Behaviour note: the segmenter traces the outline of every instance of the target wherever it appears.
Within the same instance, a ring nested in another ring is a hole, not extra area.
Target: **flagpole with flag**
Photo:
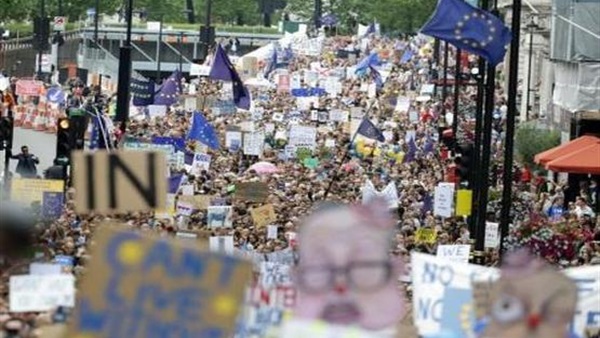
[[[243,83],[239,75],[221,45],[217,44],[216,50],[212,62],[209,78],[215,80],[228,81],[232,82],[233,88],[233,95],[234,103],[238,108],[248,110],[250,109],[251,101],[250,92]]]
[[[335,171],[333,176],[325,191],[323,198],[325,201],[334,183],[338,178],[341,168],[348,157],[350,153],[351,148],[355,141],[357,136],[361,130],[361,127],[365,128],[360,134],[370,138],[372,138],[382,142],[385,141],[385,138],[381,141],[381,137],[383,137],[383,134],[370,121],[368,116],[372,109],[375,105],[374,101],[369,107],[358,129],[354,133],[348,146],[338,166]],[[372,135],[370,136],[364,135],[365,134]],[[363,127],[364,124],[367,127]]]

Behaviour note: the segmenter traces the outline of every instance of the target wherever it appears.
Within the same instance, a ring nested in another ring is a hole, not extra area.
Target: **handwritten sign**
[[[239,308],[244,296],[244,287],[251,276],[251,265],[242,259],[203,251],[182,241],[160,239],[126,231],[118,231],[109,227],[99,227],[95,237],[96,246],[92,250],[92,260],[83,279],[75,313],[67,337],[91,337],[104,338],[125,337],[136,338],[161,336],[184,337],[227,337],[232,336]]]
[[[420,228],[416,230],[415,237],[415,241],[418,243],[434,244],[436,242],[437,236],[437,235],[434,229]]]
[[[73,185],[76,191],[75,200],[75,210],[79,213],[85,213],[93,211],[98,213],[113,212],[146,211],[159,209],[166,205],[167,186],[166,171],[167,173],[165,153],[155,152],[114,152],[98,151],[94,153],[76,152],[72,153],[73,173]]]
[[[289,135],[289,145],[300,147],[307,147],[314,151],[316,143],[317,131],[318,130],[314,127],[295,125],[291,127]]]
[[[245,133],[243,139],[243,153],[246,155],[258,156],[262,156],[264,144],[264,134],[257,132],[255,133]]]
[[[226,135],[226,139],[225,141],[227,149],[231,152],[236,152],[242,148],[242,132],[238,131],[227,131],[225,137]]]
[[[470,245],[438,245],[437,252],[437,256],[455,262],[464,263],[468,263],[470,251]]]
[[[274,262],[262,262],[260,269],[260,278],[259,282],[261,287],[268,288],[272,288],[281,285],[291,285],[290,265],[282,264]]]
[[[201,171],[208,171],[210,167],[211,161],[211,156],[207,154],[201,153],[195,153],[191,170],[190,169],[191,174],[196,175],[200,175]]]
[[[258,227],[263,227],[277,220],[277,218],[272,204],[268,204],[257,208],[251,209],[251,215],[254,222]]]
[[[10,277],[10,284],[9,305],[11,312],[28,312],[47,311],[60,306],[74,307],[75,303],[75,283],[74,276],[69,274],[55,274],[53,275],[16,275]]]
[[[258,203],[262,203],[266,201],[269,191],[268,184],[261,182],[248,182],[244,183],[240,183],[236,185],[236,190],[235,197],[244,200]]]
[[[434,196],[434,213],[436,216],[447,217],[452,217],[452,210],[454,195],[454,184],[450,183],[441,183],[435,187]]]
[[[208,211],[207,222],[209,227],[214,228],[230,228],[232,225],[232,216],[233,208],[230,206],[208,206]]]
[[[485,237],[484,247],[487,248],[497,248],[500,242],[499,233],[499,223],[491,222],[486,222]]]

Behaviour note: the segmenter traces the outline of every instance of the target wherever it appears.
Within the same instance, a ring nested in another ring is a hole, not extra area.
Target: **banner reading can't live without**
[[[136,338],[159,337],[231,337],[234,331],[235,323],[244,295],[245,287],[251,276],[251,264],[239,258],[202,251],[196,246],[188,246],[181,242],[144,236],[138,233],[123,231],[106,224],[98,228],[95,238],[96,245],[92,251],[92,260],[83,279],[68,337],[108,338],[123,337]]]

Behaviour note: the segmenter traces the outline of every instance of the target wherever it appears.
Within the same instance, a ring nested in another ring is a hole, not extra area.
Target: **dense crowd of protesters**
[[[171,173],[185,173],[184,182],[192,184],[196,195],[211,195],[223,204],[233,206],[233,228],[212,229],[207,226],[207,210],[196,210],[184,224],[178,217],[159,218],[152,212],[140,212],[118,215],[78,215],[73,211],[72,196],[77,192],[69,188],[63,214],[53,222],[35,219],[30,242],[37,260],[52,261],[57,255],[73,257],[72,273],[79,276],[85,272],[88,257],[86,248],[97,226],[107,219],[124,223],[130,228],[172,237],[181,229],[207,235],[232,235],[237,249],[267,254],[291,247],[289,233],[295,233],[302,219],[315,205],[325,200],[353,203],[361,201],[362,188],[369,179],[379,191],[393,181],[398,190],[397,224],[393,254],[409,259],[411,250],[435,254],[437,244],[469,244],[471,238],[466,220],[462,217],[441,218],[433,214],[432,199],[435,186],[452,178],[452,154],[444,132],[451,124],[452,97],[442,102],[437,96],[417,100],[421,86],[431,82],[441,68],[434,63],[431,44],[417,38],[406,39],[372,38],[367,46],[360,46],[356,39],[341,37],[326,38],[320,56],[307,56],[297,52],[287,66],[289,73],[306,71],[317,61],[319,69],[334,70],[354,66],[357,61],[337,56],[339,50],[361,50],[360,58],[377,51],[387,62],[389,74],[375,97],[369,97],[367,87],[373,80],[368,76],[345,76],[341,78],[342,90],[339,94],[322,96],[308,109],[323,112],[359,107],[386,136],[386,141],[379,143],[363,140],[350,145],[352,137],[347,123],[311,118],[311,111],[303,111],[294,118],[287,115],[298,110],[297,101],[289,92],[272,87],[251,87],[254,108],[262,108],[262,115],[254,118],[251,112],[239,111],[234,114],[215,114],[210,106],[204,107],[203,114],[219,133],[221,148],[215,151],[193,142],[186,143],[187,152],[203,151],[213,156],[210,168],[195,175],[186,172],[184,168],[171,168]],[[599,189],[596,181],[583,182],[575,200],[565,200],[566,183],[547,180],[545,173],[515,164],[512,217],[514,221],[507,244],[510,248],[535,245],[532,238],[539,228],[570,242],[568,251],[549,246],[543,250],[532,249],[557,265],[566,266],[600,263],[600,231],[597,204]],[[168,107],[165,117],[149,118],[144,114],[134,117],[127,126],[126,136],[149,141],[156,136],[185,137],[191,126],[192,112],[181,105]],[[268,238],[266,229],[254,225],[249,209],[262,205],[236,199],[228,187],[242,182],[265,182],[270,189],[265,203],[274,205],[279,230],[277,238]],[[52,321],[49,314],[12,314],[8,312],[8,276],[25,272],[32,257],[5,258],[0,263],[2,274],[0,284],[0,325],[39,327]],[[493,222],[501,209],[497,196],[502,187],[503,122],[506,116],[505,95],[498,89],[492,143],[491,201],[488,207],[488,216]],[[280,134],[293,119],[301,125],[317,127],[318,132],[315,150],[312,156],[318,160],[317,166],[308,166],[299,161],[281,156],[288,141]],[[225,131],[245,121],[253,121],[255,130],[265,130],[269,123],[275,127],[266,133],[263,157],[247,156],[240,151],[231,152],[225,145]],[[195,92],[197,97],[219,97],[222,83],[204,78],[196,78],[184,83],[184,92]],[[458,114],[461,142],[468,142],[473,136],[472,113],[465,111]],[[12,157],[18,160],[17,174],[31,178],[35,158],[25,156],[27,148]],[[434,243],[418,242],[415,237],[417,230],[424,227],[435,229],[437,237]],[[257,161],[270,162],[277,167],[278,173],[262,174],[247,168]],[[463,87],[460,94],[461,105],[473,105],[475,94],[475,87]],[[487,249],[486,264],[494,267],[498,261],[497,249]],[[398,98],[410,98],[410,108],[397,110]],[[116,122],[112,137],[116,141],[124,141]],[[408,48],[415,53],[409,60],[400,60]],[[285,114],[283,122],[274,120],[275,114]],[[54,151],[50,149],[31,149],[35,152]],[[107,115],[112,101],[104,107]],[[24,322],[9,322],[16,317]],[[302,80],[301,87],[311,86]],[[34,214],[41,206],[34,205]]]

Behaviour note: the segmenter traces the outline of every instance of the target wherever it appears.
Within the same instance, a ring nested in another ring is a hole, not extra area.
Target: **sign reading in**
[[[82,283],[74,316],[67,337],[89,337],[100,338],[129,337],[133,338],[152,337],[232,337],[239,308],[243,301],[245,287],[251,276],[251,264],[239,258],[202,251],[193,246],[188,246],[180,241],[155,238],[125,231],[119,231],[114,227],[107,226],[98,228],[95,238],[96,245],[92,251],[93,258]]]
[[[76,191],[75,202],[75,210],[79,213],[86,213],[92,211],[100,213],[115,212],[143,211],[161,209],[166,205],[167,186],[166,171],[166,158],[163,152],[109,152],[99,151],[94,153],[77,152],[72,154],[73,172],[73,185]]]

